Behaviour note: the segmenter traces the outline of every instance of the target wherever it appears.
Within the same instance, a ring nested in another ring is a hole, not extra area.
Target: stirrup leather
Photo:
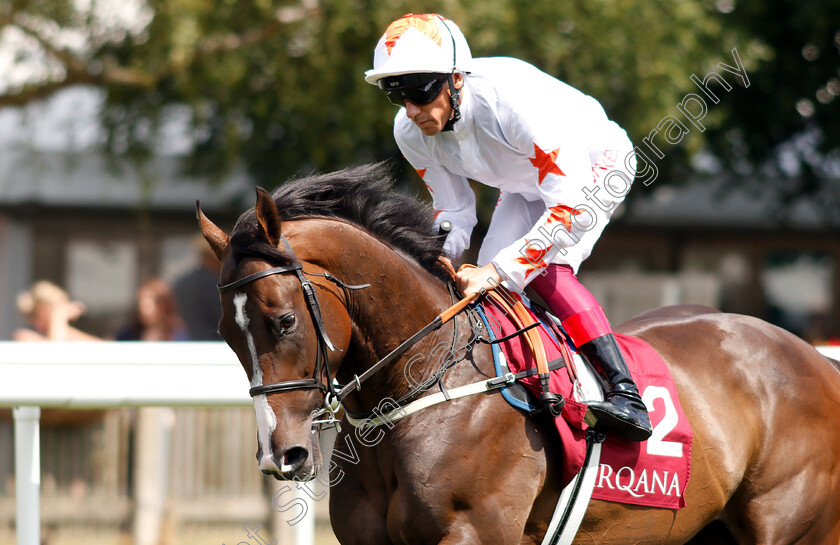
[[[540,412],[545,412],[555,418],[560,415],[565,404],[565,400],[562,395],[551,392],[549,385],[549,368],[545,353],[545,348],[537,328],[531,328],[523,333],[525,339],[535,359],[542,391],[538,398],[542,406]],[[525,308],[520,299],[504,287],[499,286],[486,294],[492,299],[492,303],[508,314],[519,330],[530,326],[536,322]],[[511,301],[515,302],[511,305]]]

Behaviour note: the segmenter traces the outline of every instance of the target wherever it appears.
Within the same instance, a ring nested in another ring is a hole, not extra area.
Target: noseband
[[[353,375],[353,381],[341,386],[331,380],[332,374],[329,366],[328,351],[339,351],[331,342],[325,329],[314,285],[303,275],[320,276],[345,289],[356,290],[367,288],[371,284],[355,285],[347,285],[329,273],[312,273],[304,271],[302,263],[298,260],[285,237],[281,234],[281,241],[286,250],[294,259],[290,264],[263,270],[227,284],[217,286],[220,293],[226,293],[242,287],[255,281],[275,274],[294,273],[300,282],[304,295],[318,338],[318,349],[315,368],[312,378],[254,386],[249,391],[251,397],[263,394],[270,394],[307,389],[318,389],[324,392],[325,398],[323,407],[316,416],[329,413],[329,418],[313,422],[318,424],[338,422],[335,413],[346,396],[361,389],[361,384],[377,372],[402,357],[410,348],[463,310],[471,299],[464,299],[439,315],[421,329],[359,375]],[[396,402],[400,403],[414,397],[424,390],[416,389]],[[370,415],[352,413],[345,408],[345,413],[349,416],[364,418]],[[457,328],[453,328],[453,347],[457,336]],[[326,376],[326,381],[321,380],[322,375]],[[455,302],[455,293],[450,293]]]
[[[318,337],[318,348],[314,373],[312,378],[308,379],[287,381],[252,387],[249,391],[251,397],[263,394],[269,394],[306,389],[318,389],[337,397],[337,394],[330,379],[331,375],[329,367],[328,351],[334,351],[338,350],[331,341],[325,329],[319,304],[314,286],[304,275],[320,276],[345,289],[356,290],[366,288],[370,284],[358,285],[354,286],[345,284],[329,273],[310,273],[303,270],[303,265],[297,258],[285,237],[281,234],[281,240],[286,250],[294,259],[291,264],[268,269],[252,274],[228,284],[216,286],[219,292],[224,293],[230,292],[263,278],[277,274],[294,273],[300,282],[306,303]],[[322,371],[325,371],[326,381],[321,380]]]

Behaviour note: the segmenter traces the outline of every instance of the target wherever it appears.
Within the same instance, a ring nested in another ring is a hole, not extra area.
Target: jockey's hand
[[[490,263],[481,267],[461,267],[456,274],[456,283],[459,289],[465,297],[491,290],[498,286],[502,280],[501,276],[498,272],[493,264]]]

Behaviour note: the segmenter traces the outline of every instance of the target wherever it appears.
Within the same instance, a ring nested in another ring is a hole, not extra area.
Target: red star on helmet
[[[386,30],[385,34],[387,53],[390,55],[398,40],[408,28],[414,27],[421,32],[433,40],[440,46],[441,40],[434,14],[424,14],[416,15],[410,12],[402,18],[392,22]]]
[[[544,178],[549,174],[557,174],[562,176],[566,176],[556,163],[556,159],[560,149],[558,148],[548,154],[540,148],[534,142],[535,158],[529,158],[529,159],[533,166],[537,168],[539,172],[539,185],[543,182]]]

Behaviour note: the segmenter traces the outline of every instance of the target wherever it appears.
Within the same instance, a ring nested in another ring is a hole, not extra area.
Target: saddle
[[[565,487],[585,465],[590,423],[586,421],[587,401],[604,399],[602,382],[574,347],[567,335],[548,312],[509,290],[497,287],[483,299],[479,312],[485,322],[492,343],[497,376],[527,375],[502,390],[503,397],[513,406],[528,413],[554,416],[551,403],[543,401],[546,390],[559,399],[560,417],[551,418],[562,444],[561,482]],[[592,498],[674,509],[684,507],[683,493],[690,474],[692,431],[680,405],[673,379],[663,360],[647,343],[636,337],[614,333],[650,413],[654,434],[649,440],[641,443],[610,436],[604,441]],[[543,373],[548,368],[548,380],[544,380]]]

